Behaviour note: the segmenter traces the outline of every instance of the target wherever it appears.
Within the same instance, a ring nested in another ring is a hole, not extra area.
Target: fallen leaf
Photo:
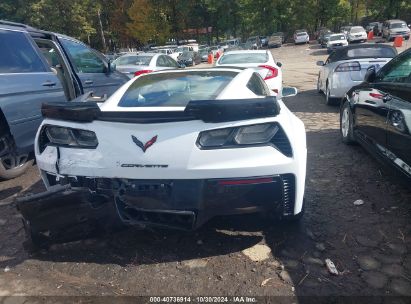
[[[263,281],[261,284],[261,286],[265,286],[272,278],[268,278],[264,280]]]

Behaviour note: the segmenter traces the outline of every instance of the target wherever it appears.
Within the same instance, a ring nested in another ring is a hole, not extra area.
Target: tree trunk
[[[103,29],[101,18],[100,9],[98,9],[97,14],[98,15],[99,27],[102,43],[102,46],[105,53],[107,50],[106,42],[105,39]]]

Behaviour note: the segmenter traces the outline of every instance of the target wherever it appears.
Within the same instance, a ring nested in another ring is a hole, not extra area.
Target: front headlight
[[[44,151],[45,147],[49,145],[67,147],[82,148],[95,149],[98,145],[98,141],[96,135],[93,131],[78,129],[69,128],[58,126],[45,125],[42,129],[40,133],[39,140],[39,146],[40,152]]]
[[[211,130],[201,132],[197,140],[197,145],[201,150],[213,149],[236,148],[259,146],[272,146],[278,150],[286,156],[291,157],[292,155],[292,149],[287,136],[278,123],[267,123],[265,124],[261,124],[228,128]]]

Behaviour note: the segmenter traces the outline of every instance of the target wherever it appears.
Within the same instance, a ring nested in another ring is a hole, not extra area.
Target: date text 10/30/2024
[[[237,296],[228,297],[224,296],[197,296],[193,297],[189,296],[163,296],[159,297],[150,297],[149,302],[152,303],[210,303],[256,303],[257,301],[255,297]]]

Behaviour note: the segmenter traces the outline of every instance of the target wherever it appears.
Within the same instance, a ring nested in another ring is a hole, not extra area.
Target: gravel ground
[[[318,71],[315,61],[326,59],[326,52],[316,45],[288,46],[272,50],[275,58],[283,63],[284,84],[298,87],[300,95],[287,99],[286,104],[304,121],[307,130],[308,166],[306,189],[307,209],[302,223],[297,226],[263,220],[259,215],[224,217],[214,219],[194,233],[167,231],[144,231],[131,229],[109,236],[61,245],[54,245],[49,251],[31,255],[23,249],[24,234],[19,216],[11,202],[14,196],[42,190],[42,185],[35,167],[18,179],[0,183],[0,296],[21,295],[246,295],[254,296],[275,295],[291,296],[326,295],[352,296],[381,295],[411,295],[411,204],[411,192],[398,183],[385,168],[375,161],[360,146],[346,146],[340,142],[338,128],[338,108],[326,106],[323,96],[316,93],[315,88]],[[327,258],[333,261],[341,275],[330,275],[323,263]],[[364,200],[362,205],[354,205],[354,200]]]

